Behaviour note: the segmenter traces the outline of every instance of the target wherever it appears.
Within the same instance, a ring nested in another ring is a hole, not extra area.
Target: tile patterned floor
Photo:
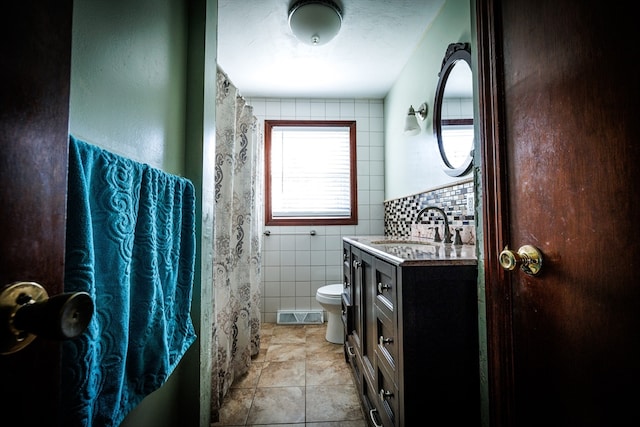
[[[212,427],[224,426],[351,427],[366,427],[351,373],[344,359],[342,346],[327,342],[324,337],[326,325],[290,325],[262,324],[261,350],[247,375],[237,379],[222,405],[219,422],[213,423]]]

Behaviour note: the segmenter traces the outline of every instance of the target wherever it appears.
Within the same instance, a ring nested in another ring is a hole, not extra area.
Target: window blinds
[[[272,211],[274,217],[350,217],[350,133],[348,127],[277,127],[272,128],[271,151],[271,180]]]

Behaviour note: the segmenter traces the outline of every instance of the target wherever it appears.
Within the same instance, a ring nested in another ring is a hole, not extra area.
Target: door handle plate
[[[0,354],[10,354],[18,351],[30,344],[36,337],[37,335],[15,328],[13,320],[18,309],[27,304],[45,301],[48,297],[46,290],[40,285],[30,282],[19,282],[8,286],[3,289],[0,295],[0,310],[2,318],[0,320],[4,324],[0,326]]]
[[[82,334],[86,329],[93,315],[94,305],[90,295],[84,292],[68,293],[57,295],[49,298],[47,291],[40,285],[34,282],[17,282],[6,286],[0,290],[0,355],[15,353],[28,345],[38,336],[58,340],[62,340],[74,338]]]

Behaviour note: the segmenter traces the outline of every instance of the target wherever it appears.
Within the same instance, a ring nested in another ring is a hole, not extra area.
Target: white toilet
[[[338,344],[342,344],[344,341],[344,331],[341,317],[342,311],[342,300],[341,296],[343,291],[343,284],[331,284],[319,288],[316,294],[316,299],[322,307],[327,313],[327,327],[325,336],[327,341]]]

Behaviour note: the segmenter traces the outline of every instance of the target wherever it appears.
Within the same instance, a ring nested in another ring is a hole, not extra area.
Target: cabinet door
[[[352,281],[351,274],[351,247],[348,243],[343,243],[343,261],[342,265],[343,277],[343,293],[346,295],[349,305],[353,299],[352,287],[351,285]],[[350,333],[351,331],[347,329],[347,333]]]
[[[350,333],[355,344],[355,347],[359,355],[361,355],[362,342],[363,306],[362,307],[363,299],[363,283],[364,269],[362,259],[362,252],[356,248],[351,247],[351,279],[352,277],[351,290],[354,322],[353,320],[353,329]]]
[[[369,254],[356,248],[352,248],[353,281],[354,305],[354,336],[365,373],[371,382],[373,382],[374,376],[374,352],[376,343],[375,312],[374,304],[375,294],[375,283],[373,275],[373,266],[374,258]]]
[[[343,271],[343,283],[342,306],[342,318],[344,330],[345,341],[344,346],[345,358],[348,362],[353,349],[350,349],[349,338],[353,331],[354,319],[354,308],[352,303],[353,299],[351,282],[352,284],[351,269],[351,248],[349,244],[343,242],[343,263],[342,267]]]

